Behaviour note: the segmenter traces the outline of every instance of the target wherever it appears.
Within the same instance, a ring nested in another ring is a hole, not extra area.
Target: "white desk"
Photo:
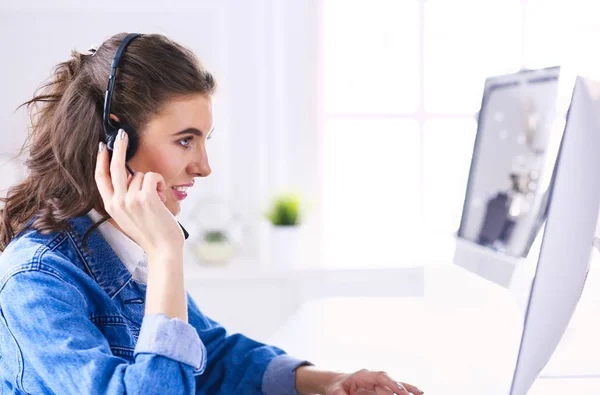
[[[309,359],[321,367],[344,371],[353,371],[362,368],[385,370],[395,378],[418,385],[428,394],[495,395],[508,395],[521,334],[522,314],[511,295],[505,290],[456,267],[446,266],[426,268],[424,298],[391,297],[369,298],[328,298],[314,300],[304,304],[269,341],[296,356]],[[539,379],[530,392],[535,395],[572,394],[600,394],[600,379]]]

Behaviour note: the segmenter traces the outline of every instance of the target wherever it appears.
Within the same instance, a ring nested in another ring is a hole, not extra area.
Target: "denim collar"
[[[97,228],[88,237],[86,245],[88,249],[84,249],[82,241],[84,236],[93,224],[92,220],[86,215],[71,219],[69,222],[73,229],[68,231],[88,272],[91,276],[108,295],[112,298],[131,280],[132,276],[108,243],[103,237]]]
[[[100,233],[116,254],[124,265],[132,275],[133,280],[143,283],[147,283],[148,269],[148,258],[143,248],[136,243],[121,231],[114,226],[107,220],[98,227]],[[94,224],[102,220],[102,215],[93,209],[87,214]]]

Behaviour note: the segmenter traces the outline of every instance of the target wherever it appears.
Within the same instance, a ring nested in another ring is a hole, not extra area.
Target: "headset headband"
[[[136,33],[130,33],[123,39],[113,59],[111,67],[111,72],[109,77],[108,86],[105,95],[104,105],[103,122],[105,133],[109,131],[111,127],[114,128],[110,121],[110,113],[112,98],[113,93],[114,89],[116,72],[119,64],[120,59],[123,53],[130,42],[142,34]]]

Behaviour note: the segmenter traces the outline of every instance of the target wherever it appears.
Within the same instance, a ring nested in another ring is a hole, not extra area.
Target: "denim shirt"
[[[146,284],[136,281],[97,229],[93,231],[87,241],[88,250],[83,250],[82,237],[93,224],[87,215],[69,221],[73,229],[46,235],[34,230],[28,230],[14,239],[0,256],[0,394],[14,393],[97,394],[295,394],[295,369],[308,362],[289,357],[281,349],[260,343],[238,334],[231,335],[220,325],[203,314],[188,293],[188,323],[162,314],[144,315]]]

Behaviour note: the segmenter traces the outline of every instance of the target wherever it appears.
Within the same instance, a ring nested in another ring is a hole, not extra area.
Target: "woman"
[[[183,287],[183,232],[174,217],[196,177],[207,177],[211,172],[205,145],[213,129],[212,99],[216,84],[191,51],[161,35],[142,35],[131,42],[118,63],[110,116],[133,135],[121,129],[110,151],[106,148],[102,117],[104,96],[112,61],[126,34],[116,34],[88,55],[73,51],[71,59],[58,65],[52,80],[26,105],[31,108],[33,124],[29,141],[30,156],[26,163],[29,173],[25,180],[9,190],[0,218],[0,361],[1,393],[116,394],[126,393],[287,394],[422,393],[412,385],[396,383],[383,372],[360,371],[350,375],[320,370],[308,363],[286,355],[282,350],[253,341],[241,335],[228,335],[222,326],[203,315]],[[132,158],[127,158],[127,148],[137,145]],[[136,173],[128,175],[126,165]]]

